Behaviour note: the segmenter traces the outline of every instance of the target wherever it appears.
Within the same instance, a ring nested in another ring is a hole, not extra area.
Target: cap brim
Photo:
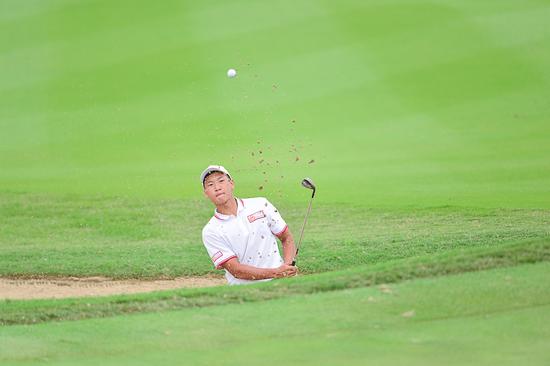
[[[230,180],[232,179],[231,175],[226,171],[220,169],[214,168],[209,168],[211,169],[207,169],[202,173],[201,177],[201,181],[203,185],[206,178],[211,174],[217,172],[219,172],[228,176]]]

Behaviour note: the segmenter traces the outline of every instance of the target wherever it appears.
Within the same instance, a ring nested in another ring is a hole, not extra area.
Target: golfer
[[[224,269],[226,278],[230,285],[250,283],[284,277],[294,276],[297,272],[297,267],[291,265],[296,252],[293,237],[287,225],[276,208],[264,197],[243,199],[234,197],[234,182],[228,171],[222,166],[211,165],[203,171],[200,178],[203,186],[205,196],[209,198],[216,207],[214,215],[203,229],[202,234],[203,242],[214,265],[217,269]],[[281,241],[283,250],[283,259],[281,257],[277,243],[277,238]]]

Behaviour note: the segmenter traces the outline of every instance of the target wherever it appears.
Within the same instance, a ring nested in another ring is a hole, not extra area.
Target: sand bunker
[[[117,294],[129,294],[174,289],[185,288],[208,287],[226,284],[226,279],[218,277],[185,277],[168,280],[113,280],[108,278],[98,277],[77,278],[71,277],[70,278],[30,279],[4,279],[0,278],[0,299],[37,299],[116,295]]]

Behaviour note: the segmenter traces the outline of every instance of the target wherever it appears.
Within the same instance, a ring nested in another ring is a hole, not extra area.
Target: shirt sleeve
[[[277,209],[266,199],[265,209],[269,227],[271,231],[274,235],[279,236],[286,231],[288,227],[286,223],[282,217]]]
[[[233,251],[231,247],[219,236],[209,230],[203,230],[202,236],[204,245],[216,269],[221,269],[223,264],[233,258],[236,258],[237,256]]]

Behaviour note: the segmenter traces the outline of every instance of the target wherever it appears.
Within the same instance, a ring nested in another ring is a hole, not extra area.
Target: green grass
[[[550,336],[550,290],[548,281],[541,281],[550,271],[549,263],[541,263],[474,273],[455,275],[439,279],[416,280],[384,288],[364,288],[284,298],[267,302],[238,304],[102,319],[24,326],[5,327],[0,329],[1,360],[3,365],[35,364],[45,362],[56,364],[150,364],[154,363],[206,365],[214,363],[252,365],[262,362],[312,365],[329,364],[363,365],[366,359],[380,365],[432,365],[446,364],[513,365],[525,361],[532,365],[542,365],[548,362],[547,341]],[[413,317],[402,316],[408,312],[415,312]]]
[[[298,263],[305,277],[248,287],[186,290],[107,298],[0,302],[0,329],[0,364],[70,364],[235,363],[284,362],[310,364],[477,364],[548,364],[548,252],[550,233],[550,52],[549,3],[540,0],[487,2],[358,1],[200,2],[181,1],[127,2],[49,0],[0,3],[0,275],[13,277],[101,275],[118,278],[154,278],[215,273],[201,243],[200,230],[212,213],[197,181],[201,169],[219,161],[234,174],[238,197],[267,196],[281,211],[296,235],[299,231],[309,195],[298,185],[303,176],[311,176],[319,187]],[[372,285],[395,283],[393,295],[383,295]],[[235,80],[224,76],[230,66],[239,70]],[[400,313],[415,309],[414,318],[402,318]]]
[[[5,194],[0,197],[0,246],[3,254],[0,258],[0,275],[14,277],[99,275],[120,278],[153,278],[216,273],[202,244],[201,231],[213,212],[210,204],[205,201],[133,199],[25,194]],[[303,273],[315,273],[373,264],[390,260],[444,252],[449,250],[493,247],[512,241],[550,238],[550,210],[490,209],[447,207],[389,210],[320,203],[315,202],[298,263]],[[305,205],[286,204],[279,207],[295,234],[299,234],[306,208]]]
[[[235,303],[265,301],[283,297],[333,291],[391,283],[418,278],[443,276],[452,274],[513,266],[550,260],[550,239],[511,243],[494,248],[449,251],[435,256],[421,256],[403,260],[387,261],[371,266],[362,266],[339,271],[247,286],[227,287],[165,291],[149,294],[115,296],[93,299],[87,298],[59,300],[8,301],[0,302],[0,324],[30,324],[58,320],[72,320],[93,317],[108,317],[127,313],[164,311],[182,308],[195,307],[216,306]]]
[[[228,4],[171,1],[140,6],[126,0],[118,3],[52,1],[6,7],[1,21],[2,68],[0,94],[0,192],[16,190],[28,192],[137,197],[193,199],[201,195],[197,177],[206,164],[221,162],[235,174],[242,196],[283,195],[285,201],[302,202],[305,195],[298,185],[302,176],[312,176],[320,186],[318,199],[330,203],[362,204],[371,207],[429,207],[445,205],[473,207],[550,208],[550,128],[547,122],[550,114],[546,96],[550,91],[547,3],[538,1],[469,4],[459,0],[436,4],[411,1],[375,2],[281,1],[272,9],[262,2],[241,1]],[[230,80],[224,74],[229,67],[236,67],[240,76]]]

